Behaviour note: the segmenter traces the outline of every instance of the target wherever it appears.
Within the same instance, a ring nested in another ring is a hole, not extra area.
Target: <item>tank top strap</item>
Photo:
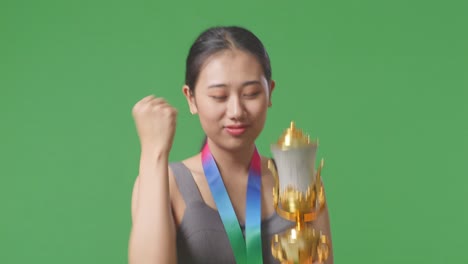
[[[187,206],[195,202],[204,202],[197,185],[190,170],[181,162],[174,162],[169,164],[170,167],[174,175],[179,191],[183,197],[184,201]]]

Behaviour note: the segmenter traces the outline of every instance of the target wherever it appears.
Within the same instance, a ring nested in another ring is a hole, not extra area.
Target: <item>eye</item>
[[[228,97],[227,96],[221,95],[211,95],[210,97],[214,99],[219,101],[224,100]]]
[[[260,94],[260,92],[259,91],[255,92],[247,93],[243,94],[243,96],[249,98],[253,98]]]

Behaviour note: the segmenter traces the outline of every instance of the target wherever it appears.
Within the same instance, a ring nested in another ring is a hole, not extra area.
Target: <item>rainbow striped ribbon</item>
[[[237,264],[263,264],[261,230],[261,159],[256,147],[252,158],[249,170],[247,191],[246,208],[245,239],[244,237],[228,194],[218,168],[207,143],[202,150],[202,163],[205,174],[217,208],[229,239]]]

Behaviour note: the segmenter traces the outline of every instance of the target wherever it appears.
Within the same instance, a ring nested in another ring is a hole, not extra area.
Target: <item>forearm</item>
[[[143,152],[141,156],[139,172],[138,193],[136,207],[134,213],[133,222],[129,246],[129,264],[136,264],[176,263],[176,247],[175,236],[176,238],[174,223],[171,211],[171,205],[169,192],[168,165],[168,154],[161,154],[145,153]]]

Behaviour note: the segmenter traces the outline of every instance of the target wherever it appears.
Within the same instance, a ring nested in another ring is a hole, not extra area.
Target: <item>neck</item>
[[[255,146],[254,144],[248,146],[240,149],[232,150],[227,150],[222,148],[218,146],[208,139],[207,143],[210,149],[211,153],[215,159],[219,170],[220,170],[221,175],[232,174],[233,172],[243,174],[247,176],[249,170],[252,157],[254,152]]]

